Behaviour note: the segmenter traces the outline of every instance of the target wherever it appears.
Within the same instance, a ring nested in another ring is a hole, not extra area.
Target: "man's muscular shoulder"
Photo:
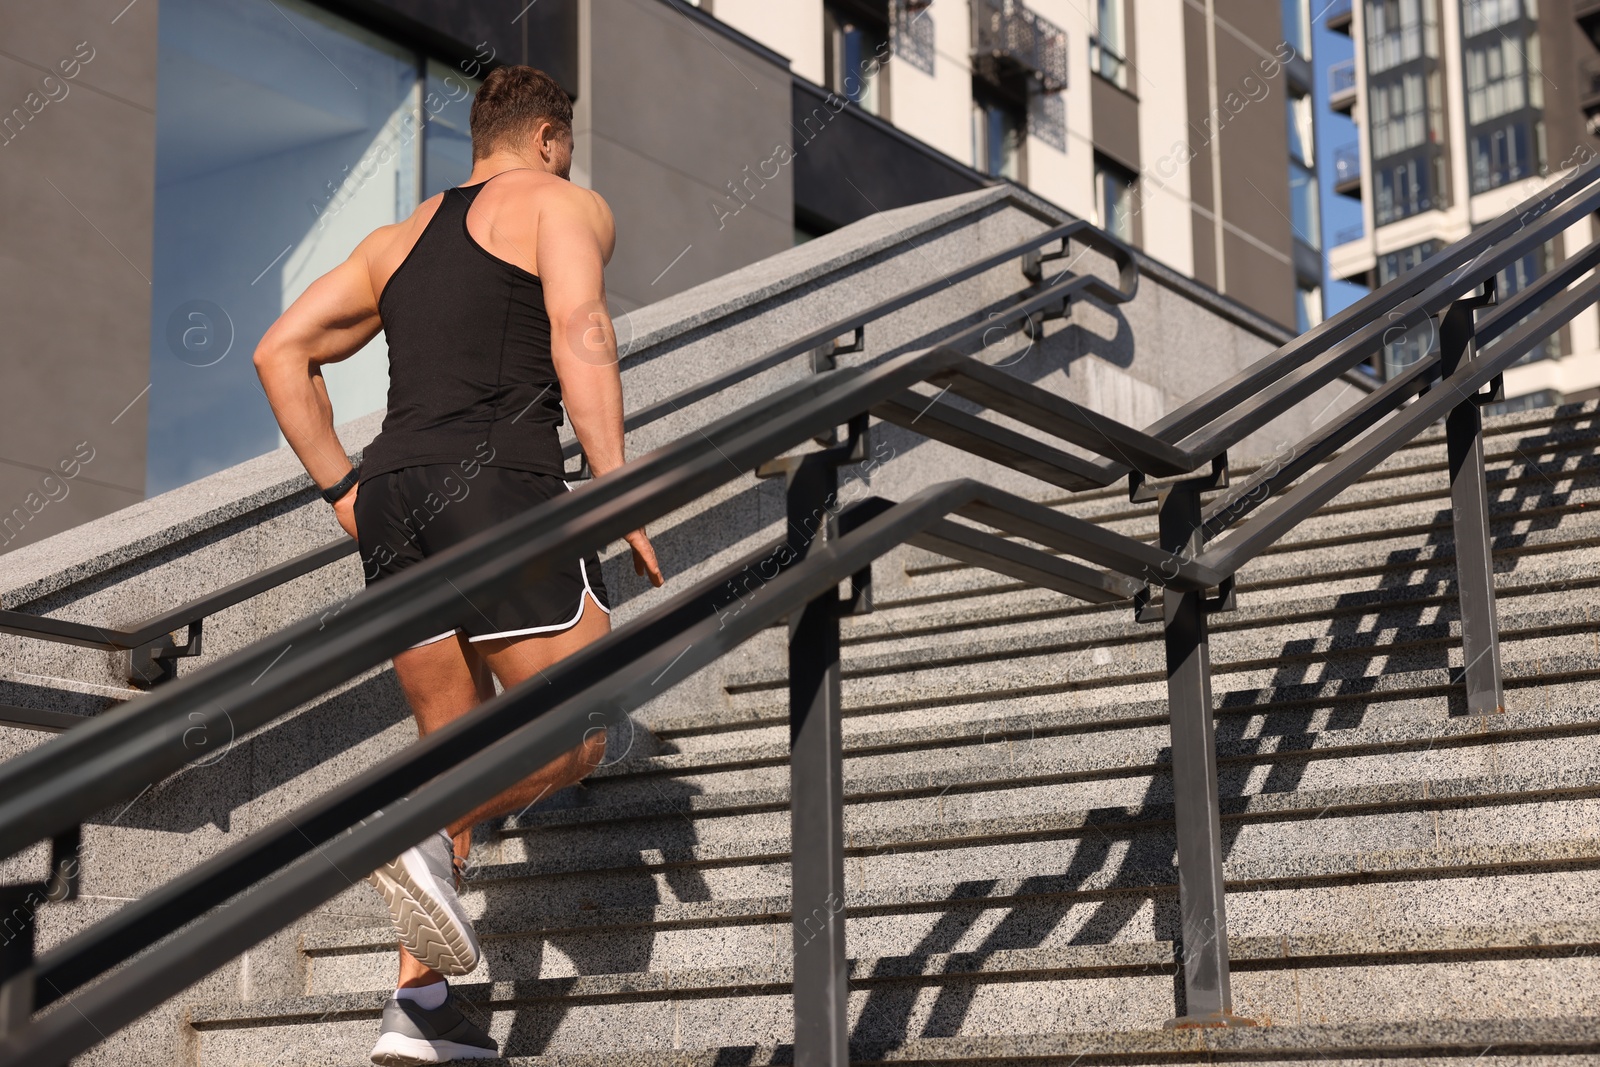
[[[543,175],[549,182],[543,188],[538,210],[541,219],[555,213],[564,221],[581,220],[594,232],[603,250],[605,260],[609,261],[614,246],[615,236],[614,220],[610,207],[601,194],[552,175]]]
[[[365,264],[372,279],[374,292],[381,292],[383,285],[414,245],[442,202],[444,193],[440,193],[423,201],[406,219],[374,228],[354,249],[350,258]]]
[[[615,222],[609,205],[598,191],[584,189],[579,190],[592,199],[592,207],[597,235],[600,241],[605,262],[609,262],[614,250],[615,240]],[[575,185],[574,189],[580,189]]]
[[[606,262],[611,262],[611,253],[616,247],[616,219],[611,218],[611,207],[597,191],[565,182],[566,190],[562,205],[567,210],[580,214],[594,231]]]

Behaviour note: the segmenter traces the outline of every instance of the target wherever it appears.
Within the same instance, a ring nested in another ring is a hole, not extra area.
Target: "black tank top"
[[[387,410],[380,432],[364,451],[359,473],[362,480],[410,465],[462,461],[558,475],[564,471],[557,429],[562,422],[561,392],[551,356],[551,330],[539,277],[486,251],[466,230],[467,211],[487,181],[449,190],[412,249],[387,282],[377,304],[387,340],[390,369]]]

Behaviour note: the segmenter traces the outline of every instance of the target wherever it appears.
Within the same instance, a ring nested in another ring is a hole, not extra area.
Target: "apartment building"
[[[0,189],[10,210],[0,245],[0,316],[7,324],[0,431],[0,552],[271,450],[282,442],[248,357],[274,316],[375,226],[405,218],[422,199],[463,180],[471,169],[468,106],[479,79],[497,63],[529,63],[550,71],[575,99],[575,181],[602,191],[614,208],[620,236],[607,287],[620,314],[878,212],[1007,180],[1092,221],[1268,320],[1302,330],[1322,318],[1322,256],[1316,181],[1310,0],[639,0],[140,0],[129,4],[65,0],[0,9]],[[388,386],[382,337],[325,374],[338,421],[382,407]]]
[[[1386,283],[1514,205],[1600,149],[1595,115],[1600,114],[1600,3],[1569,0],[1356,0],[1335,5],[1327,15],[1327,27],[1353,37],[1354,59],[1329,68],[1330,106],[1355,120],[1357,137],[1337,153],[1334,178],[1336,192],[1361,199],[1363,231],[1337,235],[1329,252],[1330,276],[1371,286]],[[1600,396],[1600,315],[1591,307],[1504,376],[1507,410]],[[1588,219],[1501,273],[1497,288],[1503,298],[1592,240],[1593,220]],[[1382,377],[1413,360],[1433,342],[1432,330],[1417,325],[1387,347],[1372,369]]]
[[[1244,0],[1226,5],[1189,0],[1030,0],[892,0],[700,0],[701,9],[786,56],[797,79],[843,97],[897,132],[991,177],[1009,179],[1119,234],[1153,256],[1280,322],[1303,329],[1321,318],[1321,265],[1308,4],[1299,0]],[[859,168],[843,160],[796,187],[796,223],[802,230],[827,228],[871,211],[879,201],[860,186]],[[814,101],[803,91],[796,96],[796,128]],[[892,199],[896,176],[866,177]]]

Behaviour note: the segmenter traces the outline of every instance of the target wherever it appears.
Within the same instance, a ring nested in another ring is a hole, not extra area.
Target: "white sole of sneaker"
[[[418,1067],[424,1065],[445,1063],[454,1060],[498,1058],[498,1052],[474,1046],[448,1041],[429,1041],[410,1037],[396,1033],[384,1033],[371,1052],[371,1061],[383,1067]]]
[[[368,877],[386,901],[401,944],[417,960],[438,973],[449,976],[464,975],[474,970],[479,961],[479,946],[473,929],[439,898],[440,887],[419,856],[409,850],[378,869]]]

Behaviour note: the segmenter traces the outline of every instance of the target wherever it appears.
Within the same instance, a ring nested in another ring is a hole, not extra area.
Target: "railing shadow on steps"
[[[1329,732],[1360,728],[1371,700],[1380,697],[1382,676],[1371,673],[1375,660],[1387,657],[1383,646],[1337,649],[1351,672],[1330,688],[1312,683],[1307,672],[1324,661],[1306,656],[1304,647],[1319,641],[1295,639],[1251,665],[1276,664],[1261,688],[1230,693],[1236,699],[1218,705],[1216,735],[1218,750],[1231,750],[1232,760],[1219,761],[1218,787],[1224,818],[1253,792],[1284,795],[1301,788],[1309,763],[1317,756],[1311,724],[1322,713]],[[1158,821],[1171,807],[1172,796],[1158,773],[1140,798],[1124,808],[1100,810],[1077,838],[1070,862],[1059,873],[1021,878],[1010,892],[1038,903],[1016,908],[959,951],[966,957],[986,958],[992,952],[1035,948],[1067,913],[1049,902],[1054,894],[1082,889],[1093,881],[1119,886],[1158,884],[1174,860],[1174,841],[1161,835],[1123,850],[1123,840],[1093,830]],[[1423,664],[1409,663],[1404,670],[1448,668],[1452,618],[1446,602],[1454,598],[1452,557],[1440,555],[1453,547],[1448,509],[1435,514],[1425,548],[1391,551],[1384,563],[1396,568],[1377,593],[1411,592],[1429,607],[1372,603],[1371,592],[1336,597],[1334,623],[1321,640],[1368,636],[1353,629],[1424,631],[1438,637]],[[1145,895],[1106,893],[1079,918],[1071,944],[1110,944],[1150,900]],[[916,1012],[918,991],[877,984],[868,990],[860,1012],[884,1032],[904,1032]],[[976,932],[976,915],[946,914],[906,954],[914,959],[954,952]],[[1541,506],[1533,514],[1565,505],[1568,495],[1543,476],[1538,483],[1497,502],[1505,512],[1496,523],[1529,514],[1525,506],[1530,500]],[[972,988],[944,987],[928,1016],[945,1021],[938,1033],[925,1029],[921,1036],[950,1036],[949,1024],[965,1017]],[[1502,533],[1492,539],[1492,550],[1504,558],[1526,542],[1529,531]],[[963,898],[987,896],[995,880],[972,879],[958,884],[955,895]],[[1157,927],[1177,928],[1175,909],[1157,896],[1153,921]],[[1539,436],[1518,439],[1511,448],[1531,467],[1541,442]],[[1242,825],[1223,823],[1222,854],[1232,858]],[[1458,715],[1468,709],[1457,684],[1441,689]],[[1297,689],[1316,696],[1304,711],[1293,704]],[[1032,731],[1005,729],[998,736],[1033,740]],[[1274,757],[1263,780],[1251,782],[1264,757]],[[1171,751],[1156,752],[1153,771],[1170,764]],[[1257,711],[1269,703],[1278,710],[1248,719],[1238,711]],[[1554,529],[1555,519],[1535,518],[1529,526]],[[1600,446],[1600,434],[1590,430],[1590,443]],[[1424,609],[1438,617],[1424,625]],[[1582,476],[1581,471],[1562,471],[1567,477]]]
[[[1440,419],[1446,420],[1469,710],[1487,715],[1501,706],[1479,405],[1503,371],[1600,295],[1600,243],[1590,245],[1478,320],[1501,269],[1600,207],[1600,163],[1590,162],[1506,215],[1142,431],[1094,414],[963,353],[988,324],[963,329],[938,347],[865,368],[826,369],[356,596],[331,620],[307,619],[0,766],[0,857],[51,840],[51,874],[38,885],[5,887],[13,902],[68,899],[76,893],[78,827],[97,811],[190,762],[182,736],[197,725],[253,730],[465,614],[463,603],[539,574],[547,561],[601,546],[751,471],[786,478],[790,537],[737,563],[233,846],[35,959],[30,937],[15,937],[0,950],[0,1051],[16,1062],[62,1063],[347,887],[346,871],[365,871],[503,790],[522,776],[758,633],[788,620],[796,1063],[847,1063],[839,649],[840,616],[868,605],[872,560],[907,542],[1090,602],[1132,602],[1139,620],[1164,624],[1183,972],[1176,1026],[1234,1024],[1229,977],[1207,616],[1231,606],[1234,574],[1362,475]],[[838,467],[863,460],[872,415],[1068,489],[1104,487],[1127,476],[1131,499],[1159,501],[1160,544],[1152,545],[963,478],[931,486],[898,503],[873,497],[839,508]],[[1438,318],[1440,347],[1305,439],[1289,457],[1229,486],[1226,449],[1375,352],[1395,323]],[[1011,320],[1064,314],[1070,298],[1118,291],[1095,279],[1045,279],[1010,310]],[[941,388],[1031,428],[1029,435],[915,393],[921,383]],[[771,579],[729,611],[728,581],[749,568]],[[1091,460],[1038,440],[1044,434],[1098,456]],[[1116,246],[1109,237],[1085,229],[1078,236]]]

